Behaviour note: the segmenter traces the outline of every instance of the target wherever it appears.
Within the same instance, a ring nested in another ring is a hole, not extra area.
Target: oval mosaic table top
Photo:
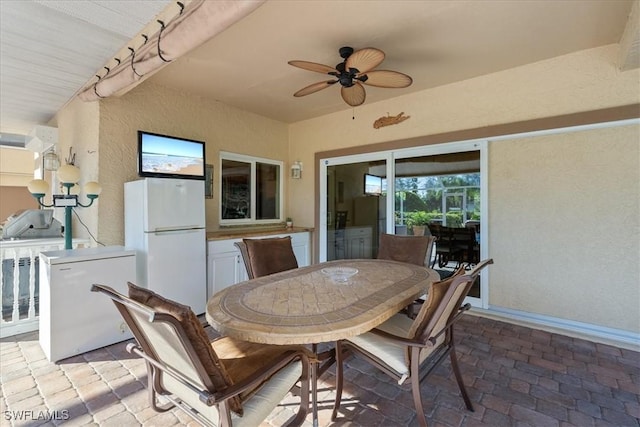
[[[222,334],[246,341],[269,344],[307,344],[328,342],[351,337],[365,332],[381,324],[426,291],[430,283],[439,280],[439,275],[433,270],[423,267],[394,261],[364,259],[332,261],[296,269],[239,283],[217,293],[207,303],[206,318],[210,325]],[[320,270],[332,267],[342,267],[354,268],[359,271],[345,282],[337,282]]]

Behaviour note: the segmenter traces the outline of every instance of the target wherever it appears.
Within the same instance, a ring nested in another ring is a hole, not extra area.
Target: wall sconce
[[[294,179],[301,179],[302,164],[300,161],[296,161],[292,164],[291,169],[291,177]]]
[[[53,194],[53,203],[48,205],[43,202],[44,197],[49,188],[48,182],[42,179],[36,179],[29,182],[28,187],[29,192],[37,199],[39,204],[44,207],[65,207],[65,225],[64,229],[65,245],[65,249],[72,249],[72,220],[71,216],[73,207],[90,207],[102,191],[100,184],[92,181],[85,184],[84,191],[89,201],[87,204],[79,203],[77,194],[71,194],[71,188],[77,185],[81,175],[80,169],[74,165],[68,164],[58,168],[57,175],[64,189],[66,190],[66,194]]]
[[[48,171],[57,171],[60,166],[60,162],[59,158],[55,152],[56,151],[48,151],[43,157],[43,161],[44,169]]]

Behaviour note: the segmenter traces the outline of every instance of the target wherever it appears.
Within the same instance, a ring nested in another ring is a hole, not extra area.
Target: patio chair
[[[402,262],[428,267],[430,262],[432,251],[436,238],[433,236],[414,236],[394,235],[381,233],[377,258]]]
[[[426,301],[414,321],[399,313],[371,331],[347,340],[338,341],[336,345],[336,396],[332,417],[334,421],[340,406],[343,384],[344,358],[348,351],[368,361],[401,384],[409,378],[411,386],[418,422],[423,427],[427,426],[420,391],[420,381],[431,372],[449,355],[453,372],[467,409],[473,412],[473,407],[466,391],[459,368],[454,346],[453,326],[464,312],[470,308],[469,304],[461,305],[471,286],[484,267],[493,263],[492,258],[479,263],[474,269],[467,274],[456,276],[431,284]]]
[[[302,346],[275,346],[254,344],[223,337],[211,342],[198,319],[190,308],[164,298],[152,292],[129,283],[129,298],[106,286],[94,284],[90,290],[102,293],[111,298],[138,342],[127,344],[127,351],[143,358],[147,367],[149,399],[152,409],[162,413],[177,406],[205,426],[257,426],[268,416],[294,386],[300,384],[300,404],[296,415],[289,420],[289,425],[301,425],[309,407],[309,374],[311,353]],[[167,403],[161,403],[158,399],[167,399]]]
[[[282,237],[258,239],[244,239],[240,242],[233,243],[240,251],[247,273],[249,279],[260,277],[292,269],[298,268],[298,264],[293,250],[290,236]]]

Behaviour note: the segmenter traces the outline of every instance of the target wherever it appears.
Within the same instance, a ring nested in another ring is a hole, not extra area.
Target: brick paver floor
[[[456,339],[461,369],[476,412],[466,411],[447,361],[422,383],[422,393],[429,426],[640,426],[640,353],[470,315],[466,315],[456,328]],[[37,332],[0,340],[0,375],[1,379],[0,426],[77,425],[122,426],[172,426],[197,425],[178,409],[162,414],[156,413],[149,407],[146,391],[146,370],[141,360],[125,352],[126,341],[54,363],[47,361],[39,345]],[[330,423],[335,381],[333,367],[319,380],[319,426],[412,426],[417,424],[409,385],[401,386],[359,359],[351,358],[345,373],[345,389],[338,421]],[[295,396],[290,396],[264,421],[263,426],[280,426],[292,414],[296,403]],[[310,413],[304,426],[312,426]]]

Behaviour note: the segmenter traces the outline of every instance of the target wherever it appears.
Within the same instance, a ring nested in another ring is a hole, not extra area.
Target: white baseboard
[[[470,314],[543,330],[569,336],[628,349],[635,351],[640,351],[640,333],[635,333],[628,331],[575,321],[496,306],[491,306],[487,309],[474,307],[466,313]]]

